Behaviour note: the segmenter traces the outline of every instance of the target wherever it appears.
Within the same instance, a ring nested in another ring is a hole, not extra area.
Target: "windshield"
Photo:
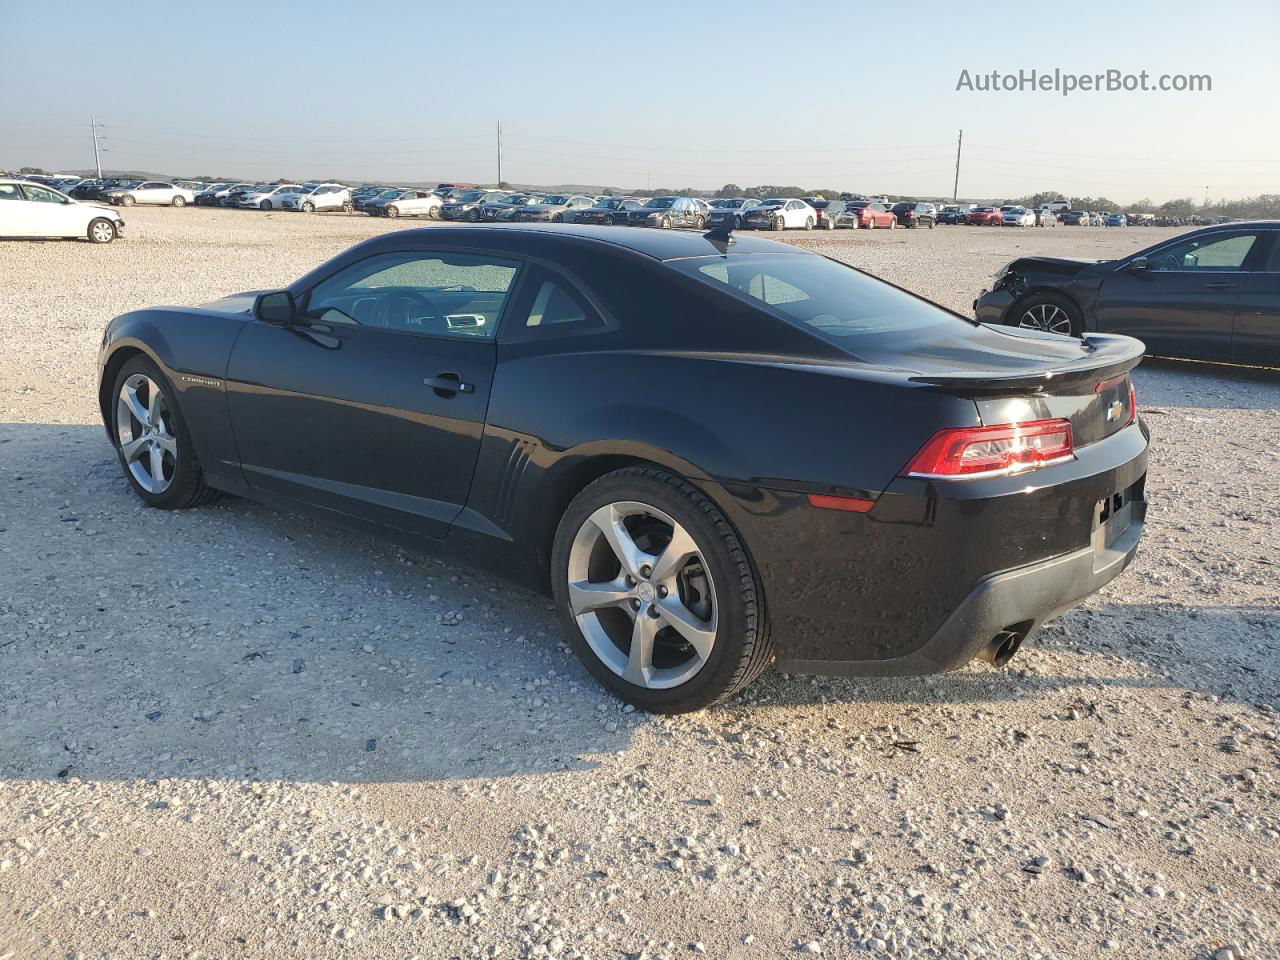
[[[670,208],[674,202],[674,198],[668,197],[655,197],[646,202],[644,206],[651,209],[663,209]]]
[[[462,203],[475,203],[481,200],[485,195],[483,191],[471,191],[454,198],[455,202]]]
[[[761,206],[770,208],[782,206],[786,201],[782,199],[768,199],[762,202]]]
[[[561,195],[555,195],[547,197],[541,201],[543,204],[550,205],[564,205],[568,203],[568,197]]]
[[[382,198],[396,198],[400,196],[401,191],[397,189],[388,189],[379,193],[378,196]]]
[[[734,199],[721,202],[722,207],[729,209],[736,209],[742,207],[745,201],[741,199]]]
[[[144,181],[127,179],[125,180],[120,180],[116,182],[115,186],[119,188],[131,188],[139,186]]]
[[[847,265],[816,255],[772,255],[731,256],[726,258],[695,258],[672,262],[672,266],[713,287],[727,290],[759,302],[772,312],[803,325],[830,341],[848,348],[850,338],[876,334],[886,334],[947,324],[967,327],[964,321],[933,305],[879,281]]]

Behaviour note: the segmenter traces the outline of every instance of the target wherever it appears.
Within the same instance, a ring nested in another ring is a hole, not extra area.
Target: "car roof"
[[[423,240],[434,246],[439,241],[456,241],[466,246],[481,236],[490,242],[517,233],[525,240],[560,238],[593,242],[629,250],[659,261],[709,256],[723,256],[726,252],[724,242],[710,239],[698,230],[655,230],[621,226],[616,227],[567,224],[520,223],[445,227],[416,228],[385,234],[368,242],[372,247],[382,240],[403,241]],[[762,238],[749,234],[733,234],[733,242],[727,252],[734,255],[771,254],[816,255],[806,249]]]

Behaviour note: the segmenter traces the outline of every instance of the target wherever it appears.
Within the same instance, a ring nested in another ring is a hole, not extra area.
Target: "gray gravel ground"
[[[232,291],[281,285],[362,237],[405,226],[362,218],[134,208],[124,243],[0,244],[0,960],[42,958],[776,957],[793,953],[896,958],[1280,957],[1280,446],[1280,376],[1150,361],[1137,372],[1139,399],[1154,435],[1148,533],[1134,567],[1046,631],[1003,672],[977,665],[941,678],[859,681],[768,676],[740,700],[712,712],[667,720],[629,711],[599,691],[562,645],[548,602],[470,571],[237,500],[177,515],[144,509],[126,487],[96,416],[94,356],[103,325],[114,313],[156,303],[195,304]],[[1150,243],[1156,230],[941,228],[931,231],[789,235],[962,310],[1002,261],[1024,251],[1103,257]]]

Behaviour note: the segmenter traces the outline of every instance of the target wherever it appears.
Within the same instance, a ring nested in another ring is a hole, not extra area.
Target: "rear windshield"
[[[967,328],[966,322],[935,306],[836,261],[814,255],[773,255],[735,255],[722,258],[694,258],[672,262],[672,266],[707,284],[753,299],[786,319],[803,324],[821,336],[840,345],[848,345],[849,339],[870,334],[887,334],[946,324]]]

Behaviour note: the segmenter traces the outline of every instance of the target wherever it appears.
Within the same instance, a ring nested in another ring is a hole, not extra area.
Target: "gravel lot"
[[[1134,567],[1046,631],[1003,672],[979,664],[943,678],[852,682],[769,675],[742,699],[713,712],[671,719],[630,712],[599,691],[565,649],[547,602],[482,575],[237,500],[175,515],[144,509],[127,488],[96,416],[94,360],[103,325],[115,313],[157,303],[196,304],[233,291],[281,285],[362,237],[409,225],[356,217],[133,208],[124,243],[0,243],[0,953],[0,958],[159,958],[764,957],[803,954],[904,958],[1280,957],[1280,375],[1150,361],[1137,372],[1139,402],[1154,434],[1148,534]],[[963,311],[1000,263],[1022,252],[1108,257],[1152,242],[1165,230],[949,228],[791,236]]]

